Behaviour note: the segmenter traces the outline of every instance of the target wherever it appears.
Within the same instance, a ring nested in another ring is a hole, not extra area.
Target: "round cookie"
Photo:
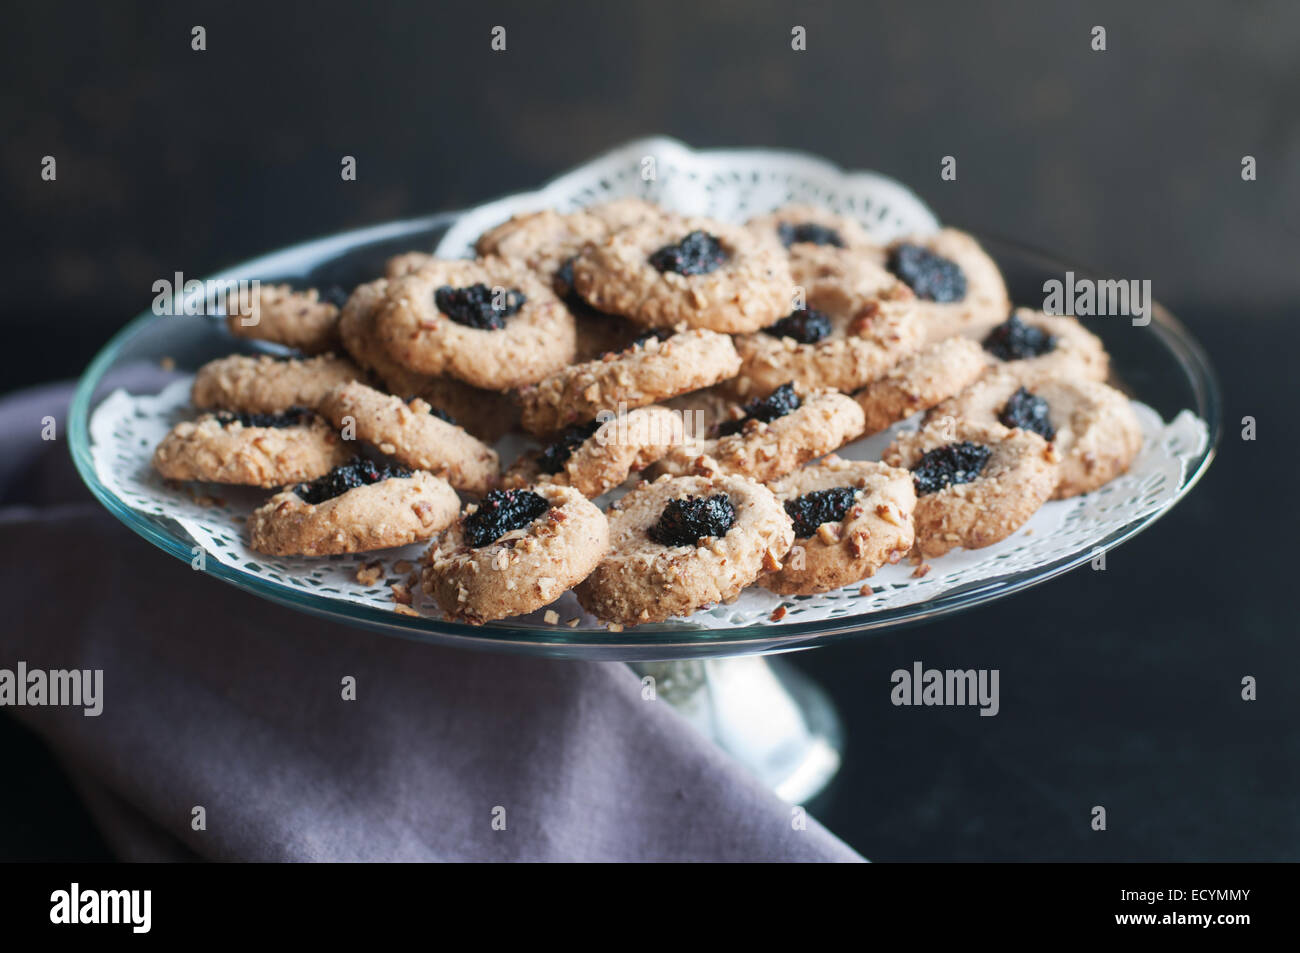
[[[357,381],[336,388],[324,397],[319,411],[338,428],[344,428],[351,420],[355,437],[368,443],[410,468],[428,471],[447,480],[454,488],[478,495],[484,494],[498,481],[500,464],[496,452],[456,425],[438,417],[429,403],[416,396],[408,400],[379,392]]]
[[[317,478],[351,457],[348,449],[322,417],[300,406],[279,414],[256,414],[220,412],[177,424],[156,448],[152,462],[154,469],[166,479],[271,487]]]
[[[974,342],[959,336],[939,341],[903,358],[882,376],[871,382],[853,396],[865,414],[865,434],[877,433],[919,411],[924,410],[959,392],[979,377],[989,365],[989,359]]]
[[[984,426],[1029,429],[1054,443],[1061,459],[1059,479],[1052,498],[1063,499],[1093,491],[1128,470],[1143,444],[1142,428],[1126,396],[1103,383],[1078,378],[1054,379],[1009,366],[991,371],[958,395],[933,408],[925,420],[961,419]]]
[[[1109,376],[1109,357],[1100,339],[1086,330],[1075,317],[1051,315],[1025,308],[1018,308],[1009,317],[980,337],[984,350],[1006,367],[1042,376],[1079,377],[1103,382]]]
[[[411,251],[394,256],[385,262],[385,278],[391,280],[399,278],[418,271],[435,260],[435,256],[425,252]]]
[[[794,253],[805,247],[855,248],[878,252],[882,251],[857,221],[824,208],[805,204],[790,204],[769,213],[751,218],[745,226],[761,240],[775,242]]]
[[[996,264],[973,237],[956,229],[946,228],[928,236],[902,239],[891,244],[888,249],[887,267],[911,288],[919,300],[918,310],[928,342],[933,342],[958,334],[978,335],[1003,320],[1011,308],[1004,280]]]
[[[321,354],[338,348],[337,322],[341,300],[325,300],[315,288],[296,292],[287,284],[269,285],[259,284],[257,291],[247,300],[237,291],[231,293],[226,301],[227,326],[232,334],[238,337],[270,341],[310,354]],[[344,296],[340,291],[335,297],[340,299]]]
[[[792,280],[786,259],[779,246],[759,241],[746,230],[705,219],[668,217],[627,227],[584,249],[573,264],[574,286],[583,299],[599,311],[619,315],[648,327],[671,327],[680,324],[727,333],[755,332],[783,315],[791,298]]]
[[[813,391],[800,397],[791,385],[784,385],[765,398],[757,399],[746,405],[746,417],[724,423],[717,436],[703,441],[693,441],[672,451],[654,466],[654,472],[679,475],[695,473],[741,474],[765,483],[784,476],[810,460],[835,450],[862,434],[863,412],[852,398],[835,391]]]
[[[547,484],[526,490],[493,491],[480,504],[467,507],[464,515],[442,535],[426,555],[422,578],[423,586],[450,619],[476,624],[531,612],[546,606],[587,576],[605,554],[609,545],[609,527],[605,515],[574,488]]]
[[[847,461],[833,455],[818,463],[802,468],[769,486],[793,520],[796,540],[781,569],[761,578],[761,585],[779,594],[812,594],[833,590],[869,577],[884,564],[897,562],[911,550],[914,540],[912,514],[916,501],[910,472],[877,462]]]
[[[500,391],[533,383],[571,362],[575,351],[574,319],[550,290],[530,272],[502,259],[433,261],[420,270],[390,282],[374,321],[376,333],[392,359],[405,368],[427,375],[449,374],[475,387]]]
[[[207,363],[198,370],[191,391],[191,401],[198,409],[220,409],[262,414],[274,414],[296,407],[315,407],[328,391],[339,384],[363,378],[362,371],[348,359],[330,354],[306,359],[282,359],[266,355],[258,356],[233,355]]]
[[[913,514],[917,549],[923,557],[940,557],[955,547],[982,548],[1006,538],[1026,522],[1051,495],[1058,479],[1058,457],[1054,447],[1035,432],[982,426],[959,419],[900,434],[883,455],[884,463],[911,470],[918,499]]]
[[[714,384],[735,374],[741,363],[730,338],[715,332],[700,329],[680,331],[662,340],[652,334],[618,354],[606,354],[602,359],[566,367],[520,393],[522,427],[534,434],[547,434],[574,423],[589,421],[602,411],[637,407]]]
[[[445,480],[422,471],[413,472],[356,458],[313,481],[284,489],[252,513],[248,523],[251,548],[263,554],[316,556],[369,551],[405,545],[432,537],[455,519],[460,504],[455,492]]]
[[[339,317],[339,333],[344,347],[360,366],[372,372],[391,393],[401,396],[418,396],[484,441],[493,442],[514,427],[519,411],[513,401],[503,393],[475,388],[452,377],[424,375],[404,368],[389,356],[374,330],[374,319],[386,296],[387,279],[380,279],[357,287],[344,305]]]
[[[743,476],[713,476],[663,477],[652,483],[643,483],[609,507],[611,551],[575,591],[582,607],[608,623],[637,624],[688,615],[702,606],[731,600],[763,573],[781,568],[780,557],[789,550],[794,538],[790,519],[769,489]]]
[[[684,444],[683,416],[667,408],[653,405],[634,409],[618,416],[605,412],[588,424],[574,425],[559,433],[546,448],[522,456],[506,473],[503,482],[506,487],[524,487],[537,484],[571,485],[589,498],[595,498],[624,483],[632,473],[639,472],[675,447]]]
[[[879,280],[874,291],[865,291],[871,284],[858,278],[857,287],[822,279],[806,289],[806,308],[795,311],[757,333],[736,336],[735,345],[742,362],[740,373],[731,384],[733,392],[740,398],[767,395],[784,383],[793,381],[799,391],[821,388],[853,391],[888,371],[903,355],[921,346],[921,326],[915,315],[915,301],[910,291],[878,267]]]

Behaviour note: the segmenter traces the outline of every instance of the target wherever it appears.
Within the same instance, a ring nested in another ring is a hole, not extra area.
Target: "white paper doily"
[[[871,172],[848,172],[821,159],[806,154],[765,150],[693,150],[671,138],[655,137],[630,142],[556,179],[539,190],[506,197],[469,210],[446,233],[435,251],[441,258],[472,257],[474,242],[481,233],[515,215],[550,208],[568,212],[606,200],[639,196],[674,211],[738,223],[790,203],[813,204],[857,220],[872,237],[884,243],[903,235],[936,231],[940,225],[931,211],[913,192],[895,180]]]
[[[539,191],[507,197],[466,212],[445,235],[436,252],[443,257],[469,256],[478,234],[515,214],[546,208],[570,210],[608,199],[638,195],[676,210],[738,223],[791,202],[817,204],[853,218],[882,243],[900,235],[932,232],[939,223],[920,199],[899,183],[876,174],[846,171],[808,155],[763,150],[693,151],[672,139],[654,138],[631,142],[551,182]],[[1209,437],[1205,423],[1187,410],[1166,425],[1150,407],[1134,402],[1146,441],[1130,472],[1085,498],[1047,503],[1021,530],[999,544],[975,552],[957,551],[931,563],[929,573],[917,579],[908,563],[886,567],[870,580],[872,594],[860,595],[859,585],[816,596],[783,599],[760,588],[747,589],[734,603],[695,613],[689,621],[706,628],[803,622],[858,615],[928,601],[953,588],[1039,567],[1092,548],[1116,530],[1171,505],[1177,498],[1192,460],[1201,454]],[[223,486],[168,488],[151,468],[152,451],[176,422],[194,415],[189,403],[190,380],[183,378],[154,396],[134,396],[118,390],[100,404],[89,422],[93,465],[102,484],[134,510],[175,520],[206,554],[237,571],[322,597],[389,610],[395,606],[389,584],[404,581],[393,565],[402,560],[416,562],[427,547],[425,543],[377,554],[308,559],[267,557],[248,549],[244,529],[245,517],[269,495],[265,491]],[[840,450],[842,457],[878,459],[897,427]],[[562,626],[577,618],[579,630],[603,627],[583,612],[570,592],[553,605]],[[356,581],[358,566],[380,560],[386,575],[369,587]],[[438,609],[416,592],[416,610],[437,619]],[[519,442],[509,437],[501,458],[511,460]],[[543,610],[521,621],[546,626]],[[770,617],[783,604],[787,611],[778,622]]]
[[[695,613],[689,620],[710,629],[772,622],[771,613],[784,603],[788,611],[776,625],[848,616],[917,603],[959,586],[1033,568],[1093,547],[1118,528],[1166,507],[1176,499],[1189,461],[1201,454],[1208,436],[1204,422],[1186,410],[1167,425],[1148,406],[1133,402],[1145,435],[1144,447],[1130,471],[1091,495],[1044,505],[1024,527],[1007,540],[978,551],[958,551],[930,562],[931,572],[917,579],[907,562],[883,568],[869,580],[873,593],[864,597],[856,585],[825,594],[785,600],[759,587],[746,590],[735,603]],[[116,390],[95,410],[90,422],[91,450],[96,472],[105,487],[137,511],[175,519],[206,555],[242,572],[321,596],[391,610],[395,605],[389,585],[404,578],[392,568],[398,560],[417,561],[427,547],[424,543],[374,554],[318,558],[273,558],[254,552],[247,545],[243,520],[269,495],[267,491],[215,485],[169,488],[151,467],[152,451],[175,423],[193,416],[188,378],[173,382],[156,396],[139,396]],[[839,452],[852,459],[875,459],[903,425],[850,445]],[[600,623],[583,613],[572,594],[566,594],[551,608],[560,614],[560,625],[579,617],[579,629],[600,628]],[[379,559],[387,574],[376,585],[364,586],[355,579],[358,566]],[[438,609],[417,595],[416,610],[437,619]],[[545,625],[540,611],[526,619]]]

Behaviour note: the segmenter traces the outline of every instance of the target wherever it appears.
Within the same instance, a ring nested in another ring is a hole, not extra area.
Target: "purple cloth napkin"
[[[61,427],[70,389],[50,386],[0,400],[0,432],[10,453],[0,466],[0,575],[10,618],[0,629],[0,669],[103,669],[102,714],[92,718],[71,707],[4,708],[39,732],[66,765],[109,840],[124,859],[552,861],[842,861],[861,858],[814,821],[792,825],[792,811],[663,703],[642,700],[638,679],[622,664],[548,660],[427,646],[321,620],[277,606],[197,572],[135,536],[89,499],[72,469]],[[58,442],[40,440],[41,417],[60,418]],[[344,677],[355,678],[356,700],[342,699]],[[206,830],[195,830],[194,808],[203,807]]]

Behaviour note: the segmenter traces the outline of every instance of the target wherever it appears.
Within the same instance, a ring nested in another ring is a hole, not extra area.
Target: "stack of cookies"
[[[433,541],[416,577],[449,618],[478,623],[536,611],[572,588],[585,609],[614,627],[663,620],[729,600],[756,583],[780,594],[811,594],[859,583],[887,563],[991,545],[1016,531],[1045,501],[1090,492],[1126,470],[1141,447],[1141,430],[1127,399],[1106,384],[1109,359],[1100,341],[1074,319],[1011,307],[999,268],[972,237],[953,229],[880,247],[854,221],[817,208],[793,205],[738,226],[673,213],[629,198],[566,214],[546,211],[515,217],[479,237],[475,259],[445,260],[414,251],[388,261],[385,275],[346,294],[273,286],[226,307],[229,331],[292,348],[294,357],[229,356],[200,368],[192,391],[199,418],[178,425],[155,451],[154,465],[163,478],[251,485],[278,490],[247,521],[251,548],[272,555],[325,556]],[[877,463],[840,459],[836,449],[923,411],[919,427],[901,432]],[[503,469],[493,446],[507,433],[526,434],[535,445]],[[604,510],[592,500],[636,482]]]

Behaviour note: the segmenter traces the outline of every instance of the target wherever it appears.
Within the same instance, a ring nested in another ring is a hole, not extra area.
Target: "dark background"
[[[640,134],[667,133],[696,146],[770,145],[808,150],[845,166],[881,170],[913,186],[947,223],[1032,243],[1114,277],[1145,278],[1210,351],[1224,387],[1226,431],[1217,463],[1193,494],[1149,532],[1110,555],[1106,573],[1082,569],[1024,594],[930,625],[800,654],[795,661],[830,685],[849,724],[849,767],[814,812],[873,859],[1294,859],[1300,855],[1300,709],[1290,580],[1296,532],[1293,361],[1300,344],[1292,305],[1300,291],[1300,5],[1279,3],[849,4],[783,7],[749,3],[561,4],[25,4],[7,9],[0,41],[4,203],[3,390],[76,374],[114,331],[150,303],[152,281],[181,270],[190,278],[319,234],[473,203],[535,185],[596,153]],[[106,850],[41,744],[0,715],[0,858],[106,857]],[[919,659],[932,666],[1000,668],[1002,715],[981,719],[969,710],[892,708],[888,672]],[[1109,830],[1089,830],[1091,805],[1108,806]],[[358,157],[358,181],[339,180],[341,155]],[[939,181],[941,156],[957,156],[958,181]],[[1240,701],[1240,679],[1258,677],[1259,701]],[[39,180],[41,156],[58,158],[57,182]],[[792,25],[807,27],[808,51],[790,51]],[[1239,439],[1243,415],[1259,419],[1258,441]],[[207,52],[190,51],[192,25],[207,27]],[[1259,181],[1241,181],[1241,157],[1256,156]],[[507,27],[507,52],[489,50],[490,29]],[[1092,25],[1106,26],[1108,50],[1090,50]]]

